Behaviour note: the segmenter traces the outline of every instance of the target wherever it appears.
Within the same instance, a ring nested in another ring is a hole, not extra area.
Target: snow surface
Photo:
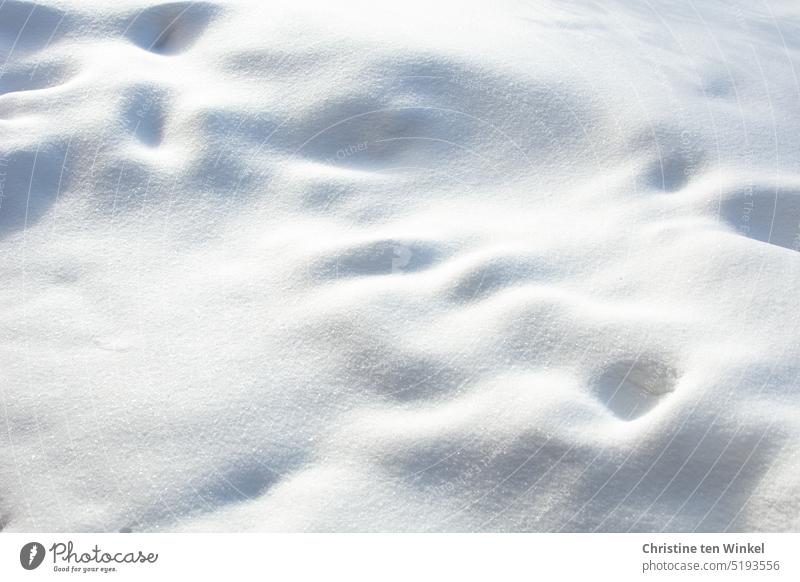
[[[699,531],[800,529],[798,284],[800,280],[800,5],[794,0],[405,2],[0,0],[0,419],[0,523],[6,531],[366,530]]]

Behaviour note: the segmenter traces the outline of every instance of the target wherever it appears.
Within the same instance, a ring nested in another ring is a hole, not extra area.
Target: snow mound
[[[800,472],[793,445],[800,436],[800,322],[795,299],[800,277],[800,119],[797,114],[800,14],[793,0],[740,4],[719,1],[503,2],[182,2],[71,0],[5,0],[0,6],[0,277],[4,282],[0,326],[0,398],[5,429],[0,448],[0,528],[9,531],[242,531],[653,531],[798,530]]]

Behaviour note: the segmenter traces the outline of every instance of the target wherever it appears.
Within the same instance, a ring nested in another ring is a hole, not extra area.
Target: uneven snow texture
[[[800,5],[794,0],[407,2],[0,0],[0,419],[0,522],[6,531],[287,531],[719,531],[800,529],[800,341],[797,293],[800,274]]]

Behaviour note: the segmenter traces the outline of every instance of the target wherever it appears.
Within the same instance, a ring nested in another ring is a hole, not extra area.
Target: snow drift
[[[598,2],[180,2],[72,0],[4,0],[0,6],[0,219],[1,336],[0,524],[7,531],[365,530],[418,531],[657,531],[796,530],[800,527],[798,290],[800,279],[800,82],[800,13],[794,1]]]

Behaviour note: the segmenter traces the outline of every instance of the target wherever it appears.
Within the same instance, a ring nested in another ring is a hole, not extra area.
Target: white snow
[[[800,278],[800,7],[795,0],[405,2],[0,0],[0,419],[0,529],[7,531],[376,531],[779,531],[800,529],[798,285]]]

